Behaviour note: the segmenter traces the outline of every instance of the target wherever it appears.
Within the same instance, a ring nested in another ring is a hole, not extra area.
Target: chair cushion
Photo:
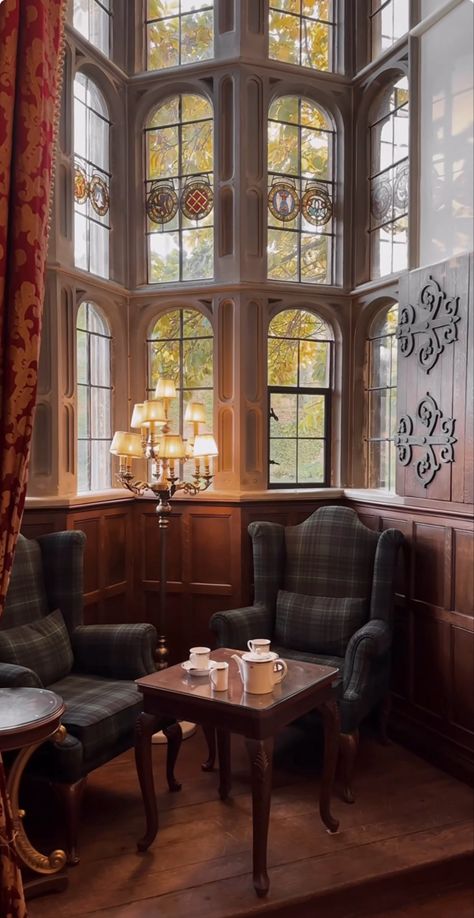
[[[29,668],[37,674],[43,685],[47,686],[68,674],[72,670],[73,656],[69,636],[64,620],[60,611],[56,610],[43,618],[0,632],[0,661]]]
[[[137,716],[142,707],[142,697],[133,681],[118,680],[73,672],[60,681],[47,687],[62,697],[66,706],[62,721],[68,732],[80,740],[84,748],[84,759],[86,763],[99,757],[102,751],[112,749],[122,736],[133,732]]]
[[[364,599],[342,598],[311,596],[280,590],[277,597],[274,638],[276,643],[297,650],[313,653],[343,656],[350,638],[354,632],[366,622],[368,615],[368,602]]]

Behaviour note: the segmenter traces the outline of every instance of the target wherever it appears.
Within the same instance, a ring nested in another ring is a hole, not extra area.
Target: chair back
[[[328,505],[317,510],[305,521],[299,525],[285,527],[285,566],[283,582],[285,590],[306,595],[339,598],[350,597],[370,600],[371,595],[375,557],[380,534],[369,529],[360,522],[355,511],[349,508]]]
[[[28,539],[20,534],[17,541],[13,563],[12,572],[3,614],[0,618],[0,629],[4,630],[26,624],[43,617],[49,613],[49,606],[44,579],[42,555],[40,547],[37,541]]]

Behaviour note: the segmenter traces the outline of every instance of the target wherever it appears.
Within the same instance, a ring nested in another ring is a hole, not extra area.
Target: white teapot
[[[284,660],[280,659],[276,653],[271,652],[263,654],[249,652],[239,656],[234,654],[232,658],[237,662],[242,680],[245,692],[252,694],[267,694],[272,692],[274,685],[282,681],[288,670],[287,665]]]

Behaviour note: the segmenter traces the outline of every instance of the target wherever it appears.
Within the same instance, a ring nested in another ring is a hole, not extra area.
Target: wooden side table
[[[48,740],[62,743],[67,731],[60,723],[64,708],[63,700],[53,692],[37,688],[0,688],[0,752],[19,750],[8,774],[7,788],[11,803],[14,825],[14,836],[12,843],[22,865],[37,877],[25,880],[25,892],[29,898],[38,893],[64,889],[67,884],[67,876],[63,871],[66,861],[66,853],[58,848],[46,856],[36,850],[27,837],[23,823],[24,812],[19,805],[19,792],[22,775],[29,760],[38,747]]]

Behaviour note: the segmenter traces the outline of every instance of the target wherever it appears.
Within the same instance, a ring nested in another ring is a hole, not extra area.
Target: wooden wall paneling
[[[444,719],[448,719],[452,686],[451,681],[450,626],[445,622],[437,620],[433,617],[419,612],[414,618],[414,703]]]
[[[413,598],[440,608],[449,608],[450,580],[446,585],[446,561],[445,554],[449,532],[446,527],[417,522],[414,526],[413,565],[414,581]]]
[[[56,510],[35,510],[25,509],[23,516],[21,528],[21,533],[27,538],[35,539],[42,535],[53,532],[59,532],[67,529],[67,513],[64,509]]]
[[[472,528],[468,530],[462,530],[455,528],[453,533],[454,543],[454,608],[463,615],[474,616],[474,535]]]
[[[453,722],[471,732],[474,730],[474,631],[455,627],[451,627],[452,662],[452,679],[453,683],[452,698],[452,716]]]

